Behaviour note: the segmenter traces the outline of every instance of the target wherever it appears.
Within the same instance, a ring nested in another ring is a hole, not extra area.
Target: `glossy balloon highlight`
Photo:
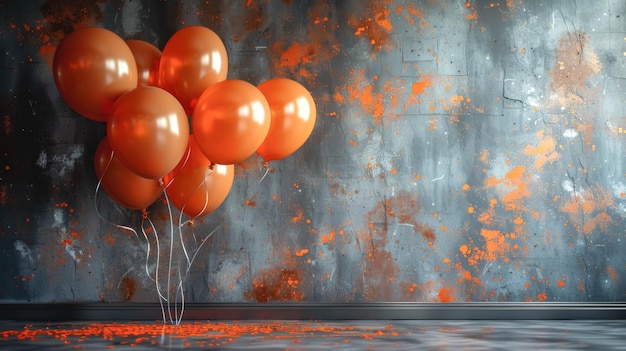
[[[142,177],[154,179],[160,179],[172,170],[180,161],[186,150],[189,137],[189,124],[187,116],[179,102],[170,94],[162,89],[150,86],[137,88],[120,97],[114,106],[107,124],[107,135],[112,148],[121,162],[134,172]]]
[[[267,99],[271,112],[271,122],[268,134],[257,152],[266,162],[285,158],[297,150],[306,142],[313,130],[316,119],[316,105],[309,91],[299,83],[293,80],[284,78],[274,78],[260,84],[258,88]]]
[[[192,117],[192,127],[194,135],[199,147],[207,158],[214,163],[221,164],[233,164],[243,161],[255,152],[267,135],[270,125],[270,111],[268,103],[265,97],[257,87],[243,80],[230,79],[213,84],[200,97]]]
[[[228,70],[228,59],[226,49],[220,37],[210,29],[202,26],[190,26],[179,30],[168,40],[162,52],[159,73],[160,86],[168,91],[178,99],[188,113],[192,112],[200,96],[206,88],[215,83],[226,79]]]
[[[137,87],[137,65],[132,52],[124,40],[114,33],[106,29],[95,27],[87,27],[71,33],[65,37],[56,50],[53,59],[53,75],[56,86],[62,98],[76,112],[89,119],[100,122],[106,121],[114,103],[122,94]]]

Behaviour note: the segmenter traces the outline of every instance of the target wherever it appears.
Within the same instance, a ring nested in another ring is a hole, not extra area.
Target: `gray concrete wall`
[[[573,1],[361,1],[99,1],[0,1],[1,30],[0,245],[0,301],[66,302],[71,301],[158,301],[155,276],[163,296],[175,301],[183,290],[187,302],[556,301],[563,302],[624,301],[626,289],[626,3],[615,0]],[[121,207],[96,188],[98,182],[92,165],[95,149],[107,128],[73,112],[59,95],[52,77],[53,52],[66,34],[89,24],[110,29],[125,39],[143,39],[162,49],[170,36],[187,25],[204,25],[220,35],[229,55],[229,76],[256,84],[273,77],[292,78],[309,88],[318,110],[316,126],[305,145],[290,157],[269,163],[269,172],[255,156],[235,165],[235,180],[227,200],[215,211],[179,228],[177,210],[171,216],[163,198],[150,207],[147,221],[137,212]],[[190,266],[179,240],[183,239],[191,261]]]

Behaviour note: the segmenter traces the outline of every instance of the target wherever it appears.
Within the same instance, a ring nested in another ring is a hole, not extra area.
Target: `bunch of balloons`
[[[308,90],[294,80],[283,78],[272,78],[256,86],[243,80],[227,78],[228,60],[225,45],[216,33],[204,26],[190,26],[179,30],[167,41],[162,51],[146,41],[124,39],[109,30],[97,27],[82,28],[67,35],[57,48],[53,61],[54,81],[61,96],[72,109],[85,118],[106,123],[106,135],[100,143],[94,157],[95,171],[102,187],[111,199],[128,208],[145,211],[165,190],[168,198],[181,212],[193,218],[205,215],[217,208],[227,197],[234,179],[234,165],[256,153],[267,162],[285,158],[302,146],[312,132],[316,118],[316,106]]]

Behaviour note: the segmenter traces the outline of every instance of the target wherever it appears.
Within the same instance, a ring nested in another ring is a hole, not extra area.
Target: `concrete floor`
[[[26,323],[0,322],[0,349],[16,351],[39,350],[201,350],[209,349],[224,350],[324,350],[330,349],[353,350],[442,350],[467,351],[498,350],[506,351],[549,350],[602,350],[606,351],[626,350],[626,320],[534,321],[381,321],[195,321],[174,325],[155,322],[138,322]]]

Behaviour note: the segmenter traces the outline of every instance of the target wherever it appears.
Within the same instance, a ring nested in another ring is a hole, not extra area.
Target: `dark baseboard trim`
[[[319,303],[296,303],[292,304],[276,303],[264,304],[230,303],[187,303],[182,320],[592,320],[626,320],[626,303],[361,303],[339,303],[335,304]],[[161,306],[156,303],[0,303],[1,320],[26,321],[138,321],[162,320]]]

